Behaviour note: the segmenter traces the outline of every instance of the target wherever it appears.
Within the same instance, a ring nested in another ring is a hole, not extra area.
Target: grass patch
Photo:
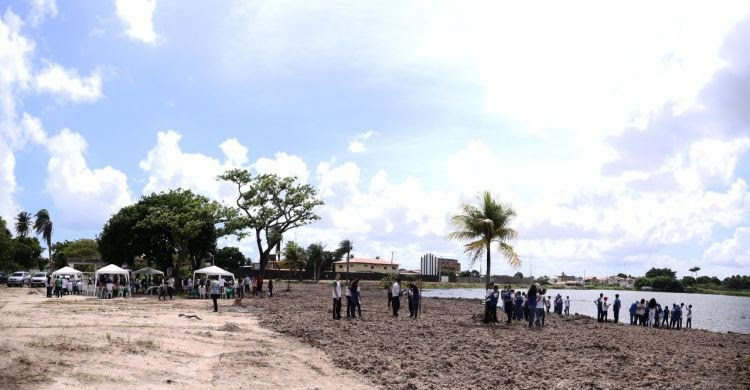
[[[70,352],[74,351],[81,352],[88,352],[93,350],[93,346],[83,343],[75,342],[66,336],[62,336],[60,339],[52,338],[37,338],[28,343],[27,346],[35,348],[41,348],[46,350],[50,350],[58,352]]]
[[[143,353],[147,350],[160,350],[161,346],[160,344],[151,339],[141,339],[131,340],[128,336],[127,340],[121,337],[112,337],[110,333],[105,334],[109,345],[122,349],[125,352],[133,354],[138,354]]]

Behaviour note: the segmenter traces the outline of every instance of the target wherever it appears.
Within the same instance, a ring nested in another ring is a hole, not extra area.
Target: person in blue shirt
[[[636,321],[637,301],[636,301],[634,302],[633,302],[629,309],[630,317],[630,323],[631,325],[635,325]]]
[[[221,289],[218,281],[217,280],[213,280],[211,281],[210,290],[211,298],[213,302],[214,308],[213,312],[218,312],[218,305],[217,301],[220,296]]]
[[[493,289],[488,298],[487,297],[489,309],[489,316],[485,318],[485,323],[498,323],[497,316],[497,306],[499,298],[499,293],[497,285],[493,285]]]
[[[514,311],[513,296],[513,292],[510,286],[506,285],[504,289],[501,292],[501,297],[503,304],[504,309],[507,319],[506,323],[510,325]]]
[[[514,315],[516,320],[522,320],[524,317],[524,300],[522,295],[520,291],[515,293],[515,313]]]
[[[613,306],[613,319],[615,324],[617,324],[619,319],[619,313],[621,306],[621,302],[619,298],[619,294],[615,294],[615,298]]]
[[[665,304],[663,308],[662,315],[662,327],[664,327],[669,328],[670,326],[669,317],[670,319],[670,310],[668,304]]]

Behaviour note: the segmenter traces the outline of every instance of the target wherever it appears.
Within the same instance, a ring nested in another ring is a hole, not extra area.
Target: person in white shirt
[[[401,293],[400,288],[400,282],[401,282],[399,278],[396,278],[391,288],[391,292],[393,303],[392,301],[393,317],[398,317],[398,312],[400,308],[400,297]]]
[[[341,292],[340,274],[336,274],[335,280],[332,284],[333,313],[333,320],[339,320],[341,317],[340,313],[341,309]]]
[[[251,278],[248,276],[247,275],[244,279],[244,287],[246,291],[244,292],[250,292],[251,284]]]
[[[688,307],[686,313],[686,329],[690,328],[691,330],[692,326],[692,305],[688,305]]]
[[[602,322],[607,323],[608,317],[608,310],[611,305],[608,301],[608,297],[604,297],[602,303]]]
[[[570,301],[569,296],[566,296],[566,298],[564,301],[564,307],[565,307],[564,311],[565,315],[569,315],[571,313],[569,312],[570,306]]]
[[[220,291],[221,291],[220,294],[223,294],[225,290],[225,281],[223,277],[219,276],[218,283],[219,283]]]

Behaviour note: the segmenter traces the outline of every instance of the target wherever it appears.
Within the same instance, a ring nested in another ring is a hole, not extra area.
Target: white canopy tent
[[[53,278],[57,277],[58,276],[73,276],[77,275],[80,279],[81,278],[83,273],[80,271],[75,269],[68,266],[59,269],[55,271],[51,274]]]
[[[234,284],[235,279],[234,274],[216,266],[210,266],[194,271],[193,282],[195,285],[196,274],[203,274],[207,277],[214,276],[227,277],[231,277]]]
[[[126,279],[127,286],[129,286],[130,275],[129,271],[117,266],[113,264],[111,264],[99,269],[95,273],[95,290],[97,286],[99,279],[99,275],[124,275]]]
[[[148,275],[164,275],[164,273],[163,272],[149,267],[145,267],[145,268],[140,269],[133,272],[133,275],[143,274]]]

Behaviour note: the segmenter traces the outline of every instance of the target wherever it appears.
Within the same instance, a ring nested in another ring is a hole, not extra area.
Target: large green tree
[[[47,246],[49,262],[49,268],[50,272],[54,269],[52,251],[52,245],[53,223],[50,217],[49,212],[45,209],[41,209],[35,214],[34,230],[37,235],[42,237]]]
[[[11,271],[14,266],[13,261],[15,250],[12,240],[12,236],[10,230],[8,230],[6,221],[0,216],[0,270],[5,271]]]
[[[226,225],[228,231],[233,232],[240,240],[252,234],[258,247],[260,271],[263,275],[272,250],[280,243],[282,235],[292,229],[312,223],[320,218],[314,211],[316,207],[324,203],[317,197],[317,190],[311,185],[298,183],[294,177],[282,177],[272,174],[254,175],[243,169],[234,169],[226,172],[217,179],[230,182],[236,186],[238,193],[235,209]]]
[[[33,216],[29,213],[25,211],[21,211],[16,217],[15,230],[18,237],[27,237],[31,231],[34,222],[32,221]]]
[[[309,245],[306,251],[307,253],[307,265],[306,270],[313,270],[313,279],[318,280],[319,278],[319,272],[323,263],[325,259],[325,246],[321,243],[314,243]]]
[[[492,245],[496,244],[497,251],[515,268],[520,268],[521,260],[509,241],[516,239],[519,234],[510,226],[517,212],[511,207],[494,200],[491,193],[486,191],[480,196],[478,205],[463,204],[461,207],[462,213],[452,217],[452,222],[457,230],[449,234],[448,238],[460,241],[469,241],[464,246],[464,250],[470,257],[472,266],[481,257],[486,256],[486,285],[489,286],[491,274],[491,259]]]
[[[219,233],[217,229],[226,219],[226,210],[219,204],[189,190],[177,189],[145,196],[136,204],[123,208],[106,223],[98,240],[101,253],[104,259],[116,263],[133,265],[135,257],[143,257],[148,265],[156,264],[160,268],[165,269],[172,266],[175,270],[174,274],[179,286],[179,271],[188,259],[193,269],[197,268],[203,258],[215,251],[216,240]]]
[[[13,257],[14,263],[20,266],[24,269],[29,270],[35,268],[43,268],[47,261],[39,258],[43,250],[37,238],[35,237],[28,237],[18,236],[12,240],[15,252]]]
[[[242,252],[236,247],[225,247],[217,250],[214,256],[214,265],[229,271],[235,272],[239,271],[242,266],[246,265],[246,259]]]

